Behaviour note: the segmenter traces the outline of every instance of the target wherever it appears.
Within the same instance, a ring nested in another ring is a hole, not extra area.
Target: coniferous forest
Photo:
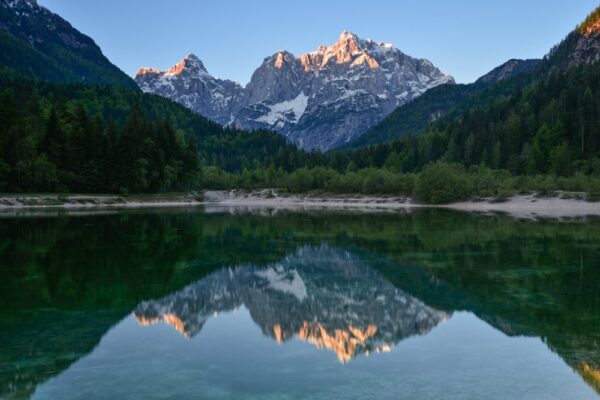
[[[199,116],[168,100],[123,88],[47,83],[25,77],[5,69],[0,75],[0,165],[0,191],[29,192],[148,193],[195,190],[201,187],[203,166],[209,165],[229,173],[238,173],[246,169],[266,168],[273,165],[289,171],[301,165],[317,163],[318,156],[305,153],[286,143],[282,136],[269,132],[256,132],[252,134],[232,129],[226,129]]]
[[[467,111],[459,117],[438,122],[431,126],[423,135],[404,138],[387,145],[375,146],[355,153],[356,161],[369,160],[377,167],[389,166],[402,171],[417,171],[430,162],[439,160],[460,163],[466,166],[482,165],[495,169],[502,169],[517,175],[553,174],[559,176],[572,176],[577,173],[590,174],[600,174],[600,98],[597,93],[600,86],[600,66],[595,66],[574,68],[565,73],[553,73],[520,89],[510,96],[502,98],[486,109],[476,108]]]

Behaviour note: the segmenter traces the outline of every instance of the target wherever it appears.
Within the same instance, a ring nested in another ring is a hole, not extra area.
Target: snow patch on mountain
[[[291,100],[285,101],[272,105],[266,105],[271,110],[266,114],[255,119],[260,122],[264,122],[272,126],[276,127],[284,122],[293,123],[297,123],[305,112],[308,104],[308,97],[302,91],[297,97]]]

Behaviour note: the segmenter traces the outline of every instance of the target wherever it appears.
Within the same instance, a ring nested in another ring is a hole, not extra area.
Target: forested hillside
[[[203,165],[212,165],[230,173],[272,165],[289,170],[309,163],[319,155],[309,155],[286,143],[281,136],[268,132],[257,132],[251,135],[242,131],[226,129],[166,99],[116,87],[99,87],[74,84],[52,84],[32,80],[8,70],[0,70],[0,191],[140,192],[152,192],[196,189],[201,183]]]
[[[513,96],[499,98],[493,105],[486,109],[475,108],[467,111],[458,118],[445,120],[435,124],[423,135],[416,137],[407,137],[387,145],[376,146],[354,152],[351,158],[357,162],[372,160],[374,166],[392,165],[399,170],[414,171],[433,161],[442,160],[461,163],[466,166],[481,164],[496,169],[506,169],[514,174],[541,174],[552,173],[563,176],[572,175],[577,172],[600,173],[600,96],[600,65],[574,67],[564,73],[558,70],[516,92]]]
[[[139,90],[135,82],[107,59],[93,40],[75,29],[61,17],[38,5],[35,0],[0,0],[0,66],[11,68],[21,73],[52,82],[77,82],[89,84],[104,84],[124,87],[134,90]]]
[[[524,86],[534,78],[533,72],[539,66],[540,60],[510,60],[480,78],[476,82],[469,84],[447,84],[433,88],[411,102],[398,108],[376,125],[349,143],[344,147],[349,149],[390,142],[407,135],[416,135],[424,132],[432,123],[441,118],[455,117],[466,110],[475,107],[485,107],[501,96],[511,95],[515,90]]]

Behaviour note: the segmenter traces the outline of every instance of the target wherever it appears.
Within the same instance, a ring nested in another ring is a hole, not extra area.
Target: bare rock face
[[[552,69],[565,70],[575,66],[590,65],[600,61],[600,7],[598,7],[573,31],[558,45],[554,47],[546,57],[549,62]]]
[[[533,70],[539,66],[542,60],[538,59],[527,59],[523,60],[519,59],[512,59],[495,68],[488,73],[477,79],[476,84],[492,84]]]
[[[600,19],[590,23],[589,26],[575,32],[577,39],[576,44],[572,52],[570,59],[570,66],[586,64],[592,64],[600,61]]]
[[[277,131],[304,149],[325,151],[343,144],[362,133],[378,122],[397,107],[409,102],[429,89],[438,85],[454,82],[453,78],[441,72],[427,60],[409,57],[389,44],[360,39],[350,32],[344,31],[334,45],[320,47],[315,51],[296,57],[287,51],[281,50],[264,60],[244,89],[232,82],[215,79],[210,76],[203,67],[197,71],[187,70],[187,64],[178,75],[171,72],[176,66],[165,72],[142,68],[135,77],[142,90],[164,96],[181,103],[195,111],[221,123],[228,123],[247,130],[268,129]],[[202,85],[197,81],[211,82],[216,90],[208,90]]]
[[[229,123],[234,102],[242,91],[242,87],[237,83],[227,80],[221,80],[210,75],[199,58],[191,54],[166,71],[161,71],[150,68],[140,68],[137,74],[135,80],[143,91],[157,94],[180,103],[194,111],[218,123],[223,124]]]

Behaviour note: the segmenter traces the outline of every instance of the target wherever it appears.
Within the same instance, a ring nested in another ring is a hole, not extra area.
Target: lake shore
[[[96,208],[100,209],[115,208],[140,208],[163,207],[174,207],[197,206],[203,204],[200,197],[195,193],[171,193],[167,194],[123,196],[115,195],[87,194],[61,195],[55,194],[10,194],[0,195],[0,212],[8,210],[27,209],[89,209]]]
[[[494,213],[503,213],[519,218],[567,218],[591,216],[600,216],[600,202],[593,202],[587,201],[570,194],[561,193],[548,197],[544,197],[533,194],[525,195],[517,195],[501,201],[489,198],[485,199],[475,199],[467,201],[448,204],[436,205],[422,204],[409,197],[388,196],[307,194],[281,194],[271,190],[259,191],[205,191],[205,201],[209,204],[224,207],[270,208],[294,210],[329,209],[346,210],[370,212],[381,211],[409,211],[421,208],[438,208],[489,214]]]
[[[226,208],[252,211],[262,209],[277,209],[294,211],[311,210],[345,210],[357,212],[390,212],[409,211],[422,208],[438,208],[487,214],[496,213],[506,214],[519,218],[570,218],[592,216],[600,216],[600,202],[590,202],[569,194],[561,193],[548,197],[544,197],[534,194],[514,196],[502,201],[491,199],[476,199],[451,204],[437,205],[421,204],[408,197],[394,196],[346,195],[279,193],[273,189],[250,191],[239,190],[225,191],[206,191],[201,194],[193,193],[128,196],[80,194],[74,195],[41,194],[21,195],[0,195],[0,212],[52,209],[56,210],[125,209],[150,208],[191,207],[203,206],[215,211]]]

